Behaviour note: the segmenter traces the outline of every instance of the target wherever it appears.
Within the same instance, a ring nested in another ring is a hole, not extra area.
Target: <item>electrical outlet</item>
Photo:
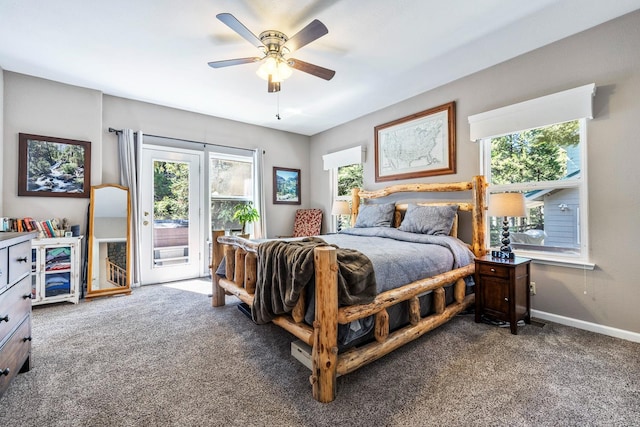
[[[530,295],[535,295],[536,293],[536,283],[532,281],[530,283]]]

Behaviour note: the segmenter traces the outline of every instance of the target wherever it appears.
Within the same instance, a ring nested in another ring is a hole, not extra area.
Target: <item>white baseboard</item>
[[[546,320],[564,325],[602,334],[634,342],[640,342],[640,333],[633,332],[584,321],[567,317],[536,310],[531,310],[531,316],[542,320]]]

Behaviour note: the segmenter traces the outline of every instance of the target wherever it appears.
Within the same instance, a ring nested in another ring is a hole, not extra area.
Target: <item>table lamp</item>
[[[503,217],[502,235],[500,251],[492,251],[492,256],[500,258],[509,259],[515,258],[510,245],[509,232],[509,217],[525,217],[525,203],[524,194],[520,193],[497,193],[491,194],[489,204],[488,215],[498,217]]]
[[[351,216],[351,210],[348,202],[344,200],[335,200],[333,203],[331,213],[333,215],[338,216],[338,232],[341,228],[340,225],[340,216],[347,215]]]

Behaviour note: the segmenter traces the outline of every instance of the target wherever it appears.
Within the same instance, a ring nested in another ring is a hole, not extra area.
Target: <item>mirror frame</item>
[[[129,188],[116,184],[103,184],[91,187],[90,197],[89,220],[88,251],[87,258],[88,262],[87,277],[87,291],[85,297],[87,299],[102,296],[106,296],[131,293],[131,274],[132,270],[131,253],[131,200]],[[117,188],[126,192],[127,205],[126,212],[126,286],[100,289],[93,289],[93,277],[94,273],[93,269],[94,263],[93,257],[95,256],[94,251],[95,240],[94,233],[95,229],[94,216],[94,212],[96,197],[96,190],[104,189],[107,188]]]

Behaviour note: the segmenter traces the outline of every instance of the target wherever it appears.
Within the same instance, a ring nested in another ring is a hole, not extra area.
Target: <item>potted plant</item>
[[[253,222],[259,220],[259,214],[257,210],[253,206],[252,202],[248,202],[246,203],[240,203],[234,206],[234,210],[233,219],[238,221],[241,223],[242,227],[241,233],[243,236],[247,236],[245,232],[246,222]]]

